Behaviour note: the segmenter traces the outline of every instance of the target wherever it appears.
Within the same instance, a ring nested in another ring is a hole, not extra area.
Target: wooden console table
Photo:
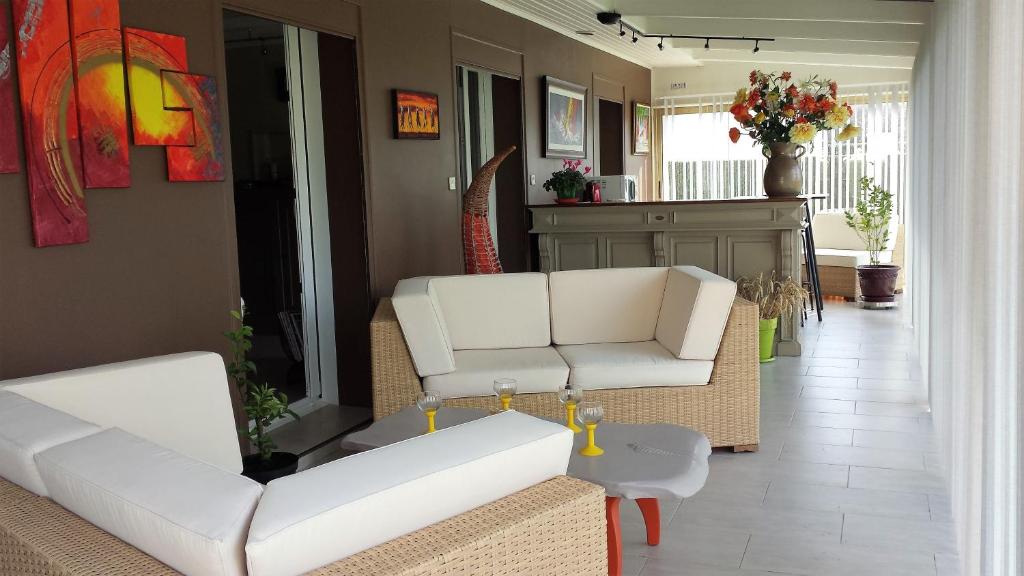
[[[801,232],[805,224],[803,198],[771,199],[770,198],[699,201],[612,203],[568,205],[529,205],[532,216],[531,234],[537,235],[541,271],[625,267],[693,265],[731,279],[775,271],[777,276],[799,278],[801,269]],[[780,323],[778,355],[797,356],[801,354],[799,310]]]

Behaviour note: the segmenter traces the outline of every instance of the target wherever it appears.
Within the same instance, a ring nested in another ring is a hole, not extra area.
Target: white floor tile
[[[828,427],[843,428],[859,430],[876,430],[902,432],[916,434],[919,430],[918,420],[913,418],[862,415],[826,414],[803,412],[797,411],[792,420],[793,425]]]
[[[814,387],[805,387],[802,393],[802,397],[878,402],[916,404],[924,402],[925,398],[920,394],[914,391],[904,390],[886,390]]]
[[[873,430],[854,430],[853,435],[853,445],[871,448],[879,448],[891,450],[907,450],[923,452],[933,452],[938,450],[938,440],[932,436],[923,434],[914,434]]]
[[[804,509],[850,513],[873,514],[883,516],[923,519],[930,519],[928,496],[921,494],[906,493],[889,491],[823,486],[773,483],[769,488],[765,501],[765,505],[779,507],[792,507]]]
[[[852,466],[850,470],[849,481],[849,487],[880,490],[887,490],[942,495],[946,494],[946,486],[941,476],[934,472],[928,471],[902,470],[870,467]]]
[[[886,402],[856,401],[856,414],[887,416],[915,417],[928,415],[930,413],[927,404],[910,404]]]
[[[820,463],[908,470],[925,471],[923,454],[904,451],[896,451],[850,446],[794,444],[787,444],[781,452],[780,461],[795,460]]]
[[[673,526],[662,532],[660,545],[649,547],[646,543],[646,531],[640,526],[623,525],[622,535],[623,553],[657,560],[685,566],[696,565],[739,568],[750,535],[745,531],[706,526],[687,525]]]
[[[886,553],[878,549],[838,544],[807,543],[800,539],[781,536],[765,536],[753,535],[750,541],[742,565],[743,569],[783,572],[812,576],[863,576],[867,574],[884,574],[888,576],[934,576],[934,555],[921,552]]]
[[[842,543],[873,547],[897,553],[906,550],[911,550],[934,553],[956,553],[954,524],[947,522],[936,522],[929,520],[912,520],[855,514],[845,514]]]

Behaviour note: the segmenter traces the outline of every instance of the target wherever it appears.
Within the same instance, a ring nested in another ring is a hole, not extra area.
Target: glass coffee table
[[[609,559],[609,575],[619,576],[622,569],[621,529],[619,507],[622,499],[635,500],[644,518],[648,545],[657,546],[660,541],[660,519],[659,498],[683,499],[691,497],[703,487],[709,471],[708,458],[712,450],[708,439],[701,433],[688,428],[669,424],[625,424],[602,422],[596,432],[597,445],[604,449],[604,455],[593,457],[582,456],[577,453],[586,443],[586,433],[576,433],[567,475],[600,485],[605,488]],[[416,407],[410,407],[376,422],[366,429],[347,435],[342,441],[342,449],[363,451],[388,445],[423,434],[426,430],[426,418]],[[489,412],[476,409],[443,407],[437,412],[436,425],[439,430],[488,416]]]

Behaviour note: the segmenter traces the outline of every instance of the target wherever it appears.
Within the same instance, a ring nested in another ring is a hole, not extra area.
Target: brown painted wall
[[[534,199],[547,197],[539,185],[561,161],[542,158],[541,77],[545,74],[593,87],[595,74],[623,84],[627,99],[649,100],[651,72],[474,0],[293,0],[122,0],[122,24],[186,36],[191,71],[215,75],[225,88],[221,9],[232,8],[314,29],[357,38],[362,78],[363,122],[372,285],[376,296],[389,294],[400,278],[424,274],[449,274],[461,272],[459,193],[447,190],[447,178],[458,174],[454,118],[453,31],[497,46],[523,64],[527,172],[537,176]],[[89,244],[41,249],[32,248],[25,175],[0,175],[0,379],[184,350],[228,351],[220,333],[229,327],[227,311],[239,305],[233,203],[230,183],[172,184],[166,181],[163,149],[132,146],[132,188],[88,191],[91,237]],[[439,93],[443,130],[440,141],[400,141],[391,139],[388,91],[398,86]],[[651,180],[646,157],[627,156],[627,171],[641,173],[648,188]],[[593,161],[593,106],[591,101],[588,164]],[[222,109],[227,119],[226,100],[222,95]]]

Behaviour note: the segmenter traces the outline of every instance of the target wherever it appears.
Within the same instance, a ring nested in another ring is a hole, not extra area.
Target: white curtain
[[[1024,85],[1024,3],[1020,0],[937,0],[932,21],[915,66],[912,85],[911,180],[908,218],[910,307],[923,368],[929,383],[933,421],[942,441],[942,455],[958,532],[963,575],[1008,576],[1024,573],[1022,553],[1021,464],[1021,383],[1024,336],[1022,223],[1024,219],[1024,153],[1021,96]]]
[[[849,100],[854,109],[854,123],[863,129],[861,137],[845,142],[835,142],[836,132],[820,133],[802,160],[805,193],[828,196],[812,203],[813,210],[839,210],[851,208],[855,200],[859,178],[865,175],[872,176],[893,192],[897,211],[902,214],[906,198],[908,163],[907,151],[909,83],[847,87],[840,95],[840,101]],[[666,200],[722,199],[763,195],[762,179],[766,160],[752,140],[745,137],[734,145],[728,138],[728,130],[737,125],[728,110],[732,103],[733,94],[661,99],[663,147],[662,188]]]

